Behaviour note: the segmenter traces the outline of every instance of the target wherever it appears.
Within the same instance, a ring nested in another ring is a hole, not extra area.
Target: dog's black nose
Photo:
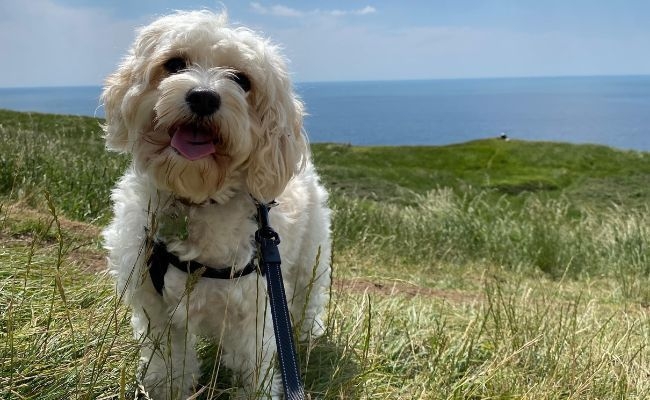
[[[219,95],[215,92],[209,89],[203,88],[196,88],[189,91],[186,96],[186,101],[192,111],[198,116],[207,116],[212,114],[219,109],[221,101]]]

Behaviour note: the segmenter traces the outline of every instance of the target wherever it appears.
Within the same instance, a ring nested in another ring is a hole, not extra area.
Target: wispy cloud
[[[286,17],[297,18],[312,15],[325,15],[339,17],[349,15],[369,15],[377,12],[377,9],[371,6],[367,6],[361,9],[345,10],[333,9],[335,10],[323,10],[319,9],[307,10],[300,10],[283,5],[278,4],[269,6],[262,5],[261,3],[255,2],[251,2],[250,5],[253,12],[264,15],[269,15],[281,17]]]
[[[325,11],[327,14],[335,16],[356,15],[367,15],[372,14],[377,12],[376,8],[369,6],[363,7],[365,8],[354,10],[339,10]]]
[[[283,17],[301,17],[305,15],[305,12],[301,11],[282,5],[273,5],[268,7],[256,2],[249,3],[253,11],[259,14],[266,15],[271,15]]]

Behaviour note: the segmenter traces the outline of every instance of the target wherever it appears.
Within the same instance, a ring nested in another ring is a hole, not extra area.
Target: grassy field
[[[490,139],[443,147],[358,147],[336,144],[313,144],[315,162],[333,196],[335,281],[326,337],[299,349],[305,382],[312,399],[650,399],[650,153],[622,151],[600,146],[496,140]],[[128,310],[117,303],[111,280],[102,272],[105,261],[98,233],[111,217],[107,194],[128,163],[128,158],[105,152],[97,119],[0,111],[0,399],[131,399],[138,386],[134,379],[139,344],[131,338]],[[229,398],[227,370],[212,376],[216,347],[206,342],[201,344],[205,362],[203,398]]]

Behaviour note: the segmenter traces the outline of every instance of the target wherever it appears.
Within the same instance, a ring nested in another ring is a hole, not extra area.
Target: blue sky
[[[0,0],[0,87],[98,85],[115,68],[134,36],[134,29],[174,9],[208,8],[218,10],[225,6],[232,21],[258,30],[282,44],[291,61],[290,68],[296,81],[427,79],[533,76],[650,74],[650,0],[521,0],[335,1],[279,1],[133,0]]]

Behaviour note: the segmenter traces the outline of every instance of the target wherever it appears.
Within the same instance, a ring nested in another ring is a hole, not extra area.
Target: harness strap
[[[166,245],[161,241],[154,242],[152,252],[147,262],[149,266],[149,274],[155,289],[161,296],[164,285],[164,277],[170,264],[182,271],[188,273],[193,274],[202,269],[201,277],[220,279],[236,279],[257,271],[257,267],[252,260],[241,270],[236,270],[231,267],[216,269],[195,261],[181,261],[178,257],[167,250]],[[263,269],[260,273],[264,274]]]

